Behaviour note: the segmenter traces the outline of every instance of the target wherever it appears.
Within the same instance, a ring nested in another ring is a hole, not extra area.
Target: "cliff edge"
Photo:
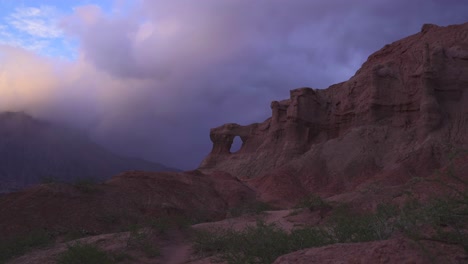
[[[200,171],[222,170],[242,179],[250,179],[250,184],[262,193],[266,201],[291,199],[291,192],[295,197],[312,192],[330,195],[352,190],[363,183],[380,178],[388,184],[400,184],[413,177],[426,176],[445,164],[447,154],[455,148],[466,146],[468,137],[468,23],[443,27],[430,24],[424,25],[419,33],[387,45],[370,56],[354,76],[347,81],[333,85],[325,89],[302,88],[291,90],[289,99],[271,102],[272,116],[263,122],[244,126],[231,123],[210,130],[210,138],[213,143],[212,152],[201,162]],[[239,151],[232,154],[230,150],[233,140],[238,136],[243,142]]]

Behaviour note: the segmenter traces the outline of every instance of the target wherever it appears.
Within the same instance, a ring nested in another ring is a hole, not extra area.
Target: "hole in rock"
[[[240,137],[238,136],[236,136],[233,141],[232,145],[231,146],[230,152],[233,153],[235,153],[239,151],[242,146],[242,142],[243,143]]]

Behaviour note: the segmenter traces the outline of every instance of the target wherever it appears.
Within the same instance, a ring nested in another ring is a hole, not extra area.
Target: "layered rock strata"
[[[466,146],[468,137],[468,23],[460,25],[441,27],[434,25],[424,25],[419,33],[395,42],[372,54],[351,79],[324,89],[301,88],[290,91],[290,99],[271,102],[272,116],[263,122],[244,126],[232,123],[211,129],[210,136],[213,146],[211,153],[203,160],[200,169],[204,171],[222,170],[239,178],[253,179],[251,184],[265,186],[268,181],[262,178],[278,178],[277,171],[285,177],[297,178],[297,189],[307,193],[313,191],[335,193],[352,189],[361,183],[383,175],[391,183],[400,183],[412,177],[427,175],[444,163],[444,158],[453,148]],[[230,149],[235,137],[241,137],[242,146],[238,152],[231,153]],[[271,187],[269,191],[281,193],[281,187]]]

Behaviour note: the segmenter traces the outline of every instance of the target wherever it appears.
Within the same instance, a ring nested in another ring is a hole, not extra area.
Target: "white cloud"
[[[58,26],[58,19],[59,13],[54,7],[46,6],[42,6],[38,8],[34,7],[26,7],[16,8],[15,11],[6,18],[8,24],[10,25],[20,32],[25,33],[31,36],[42,38],[57,38],[62,36],[62,30]]]
[[[23,48],[41,55],[50,56],[57,56],[63,58],[74,58],[73,54],[76,54],[75,47],[71,47],[63,31],[60,27],[60,23],[63,14],[57,8],[50,6],[41,6],[39,7],[20,7],[13,9],[2,18],[0,18],[0,44],[15,47]]]

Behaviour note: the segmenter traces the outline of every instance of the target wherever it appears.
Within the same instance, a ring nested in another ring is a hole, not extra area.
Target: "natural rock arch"
[[[235,136],[233,140],[233,144],[232,142],[230,149],[230,153],[235,153],[239,151],[242,147],[243,143],[242,138],[241,140],[240,136]]]

